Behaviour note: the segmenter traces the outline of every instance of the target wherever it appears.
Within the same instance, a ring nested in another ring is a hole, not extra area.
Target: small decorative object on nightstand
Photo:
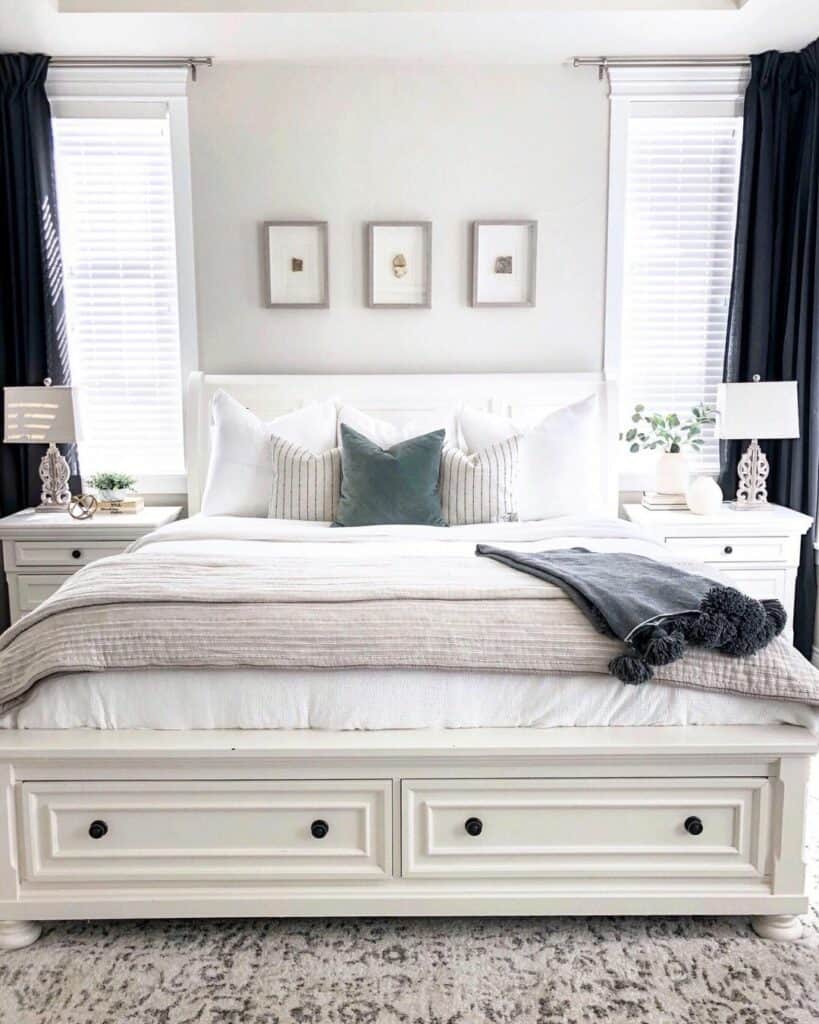
[[[697,477],[690,482],[686,494],[686,499],[689,510],[698,515],[715,515],[719,510],[723,501],[723,493],[717,482],[710,476],[705,475]]]
[[[767,507],[767,484],[770,468],[767,457],[758,444],[758,439],[791,439],[799,437],[797,381],[761,382],[760,375],[754,375],[753,383],[728,383],[719,385],[717,408],[718,412],[717,436],[723,439],[751,440],[738,465],[739,483],[735,506],[741,510]]]
[[[778,598],[788,613],[788,630],[792,631],[796,576],[800,558],[801,538],[812,525],[810,516],[776,505],[765,505],[762,510],[739,512],[734,503],[723,503],[713,515],[697,515],[689,511],[652,512],[637,504],[624,505],[625,518],[647,528],[680,558],[717,567],[734,582],[739,590],[757,599]]]
[[[49,516],[37,515],[34,510],[26,510],[0,520],[0,534],[12,622],[35,608],[81,567],[99,559],[122,552],[136,539],[177,519],[181,512],[180,507],[147,507],[137,514],[126,516],[98,512],[93,518],[78,520],[68,514]]]
[[[40,464],[39,473],[42,483],[41,502],[36,512],[67,512],[71,497],[69,486],[70,470],[67,462],[57,447],[57,443],[72,443],[79,440],[75,419],[73,390],[69,387],[53,386],[50,378],[46,378],[42,387],[10,387],[4,389],[5,413],[4,443],[48,444],[48,448]]]

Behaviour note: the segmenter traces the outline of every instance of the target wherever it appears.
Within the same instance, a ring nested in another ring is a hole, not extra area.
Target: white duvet
[[[50,677],[39,684],[26,704],[0,720],[0,726],[22,728],[204,729],[209,728],[352,729],[599,726],[791,723],[819,731],[819,712],[800,704],[761,700],[648,683],[633,688],[605,675],[550,676],[405,670],[309,671],[239,668],[205,670],[174,669],[74,674]],[[335,558],[354,566],[373,545],[396,545],[416,559],[420,576],[425,560],[445,545],[458,544],[471,551],[482,540],[524,550],[581,545],[595,550],[629,551],[667,560],[669,552],[639,528],[619,520],[556,519],[545,522],[483,525],[448,528],[397,526],[337,529],[326,524],[260,519],[197,516],[162,528],[133,545],[134,554],[160,544],[167,553],[236,555],[261,560],[282,554],[319,558],[330,543]]]

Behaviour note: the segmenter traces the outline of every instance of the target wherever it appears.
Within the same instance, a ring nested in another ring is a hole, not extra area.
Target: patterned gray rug
[[[394,920],[137,922],[52,924],[32,948],[0,956],[0,1022],[7,1024],[383,1024],[762,1024],[816,1024],[819,1019],[819,884],[804,938],[799,943],[777,944],[755,938],[745,918]],[[812,826],[819,833],[819,801],[813,801]],[[814,843],[815,863],[819,869],[819,844]]]

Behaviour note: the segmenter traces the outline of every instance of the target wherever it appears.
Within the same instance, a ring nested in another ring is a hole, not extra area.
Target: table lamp
[[[70,474],[69,465],[57,448],[57,443],[72,443],[79,440],[74,410],[74,392],[71,387],[53,386],[47,377],[42,386],[8,387],[4,389],[4,443],[48,444],[48,448],[40,463],[39,472],[42,483],[41,504],[36,508],[36,512],[68,512],[71,496],[68,484]]]
[[[739,461],[737,470],[739,482],[735,503],[738,509],[758,509],[767,506],[767,480],[771,469],[768,460],[758,443],[758,439],[790,439],[799,437],[797,381],[762,382],[757,374],[751,383],[725,383],[718,386],[716,436],[722,439],[752,440]]]

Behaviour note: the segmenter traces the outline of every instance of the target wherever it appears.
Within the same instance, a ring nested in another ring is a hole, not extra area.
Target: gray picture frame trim
[[[327,309],[330,305],[329,280],[329,230],[327,221],[297,220],[268,220],[263,222],[262,233],[264,255],[265,277],[265,307],[271,309]],[[274,302],[271,295],[270,284],[271,273],[269,243],[269,229],[277,227],[314,227],[318,229],[323,238],[323,266],[324,284],[322,297],[320,301],[303,303],[291,302]]]
[[[520,219],[473,220],[472,227],[472,282],[471,305],[475,308],[534,308],[536,304],[537,242],[538,222],[534,220]],[[527,291],[529,298],[521,302],[504,302],[478,301],[478,261],[480,228],[484,226],[492,226],[529,227],[529,270]]]
[[[426,220],[418,221],[373,221],[367,222],[368,281],[367,294],[367,307],[373,309],[431,309],[432,297],[432,221]],[[375,229],[381,227],[411,227],[422,228],[424,233],[424,267],[426,284],[424,301],[419,303],[390,303],[376,302],[374,298],[374,239]]]

